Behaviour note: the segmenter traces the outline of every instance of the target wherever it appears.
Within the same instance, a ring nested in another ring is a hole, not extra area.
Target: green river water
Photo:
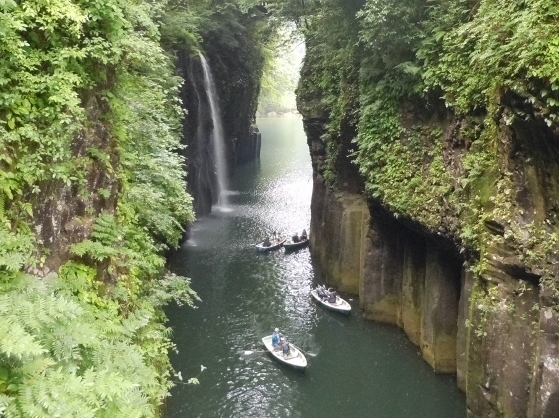
[[[185,378],[198,377],[200,385],[176,385],[167,404],[167,417],[209,418],[234,417],[282,418],[286,417],[309,418],[367,417],[390,418],[466,418],[465,396],[457,389],[454,376],[436,374],[422,359],[417,348],[407,340],[402,331],[394,327],[363,320],[353,295],[341,295],[350,301],[353,310],[349,318],[326,310],[314,302],[309,293],[312,286],[325,282],[317,266],[313,265],[308,248],[291,253],[281,250],[265,254],[257,253],[253,245],[274,229],[291,234],[309,228],[312,173],[309,151],[299,116],[258,119],[258,125],[262,134],[261,160],[238,168],[229,186],[228,207],[218,208],[194,224],[190,239],[168,260],[172,271],[192,278],[192,286],[202,299],[197,308],[170,306],[167,311],[179,353],[171,356],[174,367]],[[305,373],[292,370],[273,361],[262,349],[261,337],[271,334],[274,327],[278,327],[297,345],[307,352],[308,367]]]

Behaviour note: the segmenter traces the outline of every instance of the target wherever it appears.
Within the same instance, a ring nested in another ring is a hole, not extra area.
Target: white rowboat
[[[349,315],[351,308],[350,304],[339,296],[336,296],[336,302],[334,305],[326,300],[322,300],[317,293],[317,289],[311,290],[311,295],[326,308],[343,314]]]
[[[272,335],[261,338],[267,350],[271,353],[274,358],[280,362],[295,368],[302,371],[306,369],[307,365],[307,361],[300,349],[299,349],[291,343],[289,343],[290,347],[290,356],[286,358],[281,351],[282,350],[275,351],[272,345]]]

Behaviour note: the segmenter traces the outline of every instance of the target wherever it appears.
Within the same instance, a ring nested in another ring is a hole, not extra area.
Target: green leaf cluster
[[[463,0],[457,2],[447,1],[438,2],[430,10],[429,18],[425,24],[425,38],[417,53],[424,65],[424,78],[428,86],[442,89],[447,103],[464,113],[474,108],[489,108],[505,92],[509,90],[526,98],[527,103],[535,104],[550,123],[556,123],[559,80],[556,69],[559,62],[559,35],[557,28],[559,17],[559,5],[551,0],[515,1],[486,0],[479,2]]]
[[[304,55],[302,44],[302,39],[286,26],[276,31],[276,36],[264,44],[261,49],[264,59],[264,67],[262,73],[258,111],[262,114],[266,114],[270,112],[281,112],[290,111],[296,108],[295,93],[299,78],[300,64]]]
[[[16,272],[20,271],[32,258],[34,242],[30,234],[26,231],[15,231],[10,228],[10,224],[6,222],[4,225],[0,224],[0,275],[11,276]]]
[[[51,279],[47,282],[24,276],[0,295],[0,331],[3,336],[0,342],[0,390],[3,394],[0,400],[0,413],[13,417],[46,416],[85,417],[142,417],[155,415],[170,385],[168,381],[169,365],[160,363],[172,346],[166,329],[156,321],[158,314],[152,305],[147,302],[124,315],[119,315],[115,303],[100,308],[86,300],[84,295],[93,291],[90,272],[73,264],[65,269],[66,280]],[[154,294],[160,295],[163,291],[158,289]]]
[[[118,139],[123,170],[120,177],[122,188],[122,197],[119,203],[119,214],[144,229],[152,236],[169,247],[175,247],[183,231],[181,226],[194,219],[191,196],[186,193],[184,157],[180,154],[183,147],[180,143],[181,121],[181,110],[178,95],[180,79],[173,74],[169,62],[155,43],[145,43],[145,50],[138,49],[138,58],[145,56],[153,58],[142,59],[142,65],[149,68],[129,68],[127,72],[122,68],[117,71],[119,82],[109,100],[113,112],[110,121],[112,129]]]

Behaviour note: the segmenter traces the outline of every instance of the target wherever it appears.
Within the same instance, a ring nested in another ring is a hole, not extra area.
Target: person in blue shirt
[[[279,328],[275,328],[273,333],[272,336],[272,345],[274,349],[275,350],[279,350],[280,346],[280,339],[282,338],[282,334],[279,332]]]

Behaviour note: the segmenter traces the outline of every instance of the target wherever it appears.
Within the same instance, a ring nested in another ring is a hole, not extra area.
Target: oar
[[[316,354],[308,352],[298,347],[296,347],[297,349],[307,355],[312,357],[316,357]]]
[[[244,355],[249,355],[257,353],[263,353],[268,351],[266,350],[245,350],[244,353]]]
[[[297,346],[294,348],[296,348],[305,354],[306,354],[312,357],[316,357],[316,354],[308,352],[302,349]],[[291,345],[293,345],[292,343]]]

